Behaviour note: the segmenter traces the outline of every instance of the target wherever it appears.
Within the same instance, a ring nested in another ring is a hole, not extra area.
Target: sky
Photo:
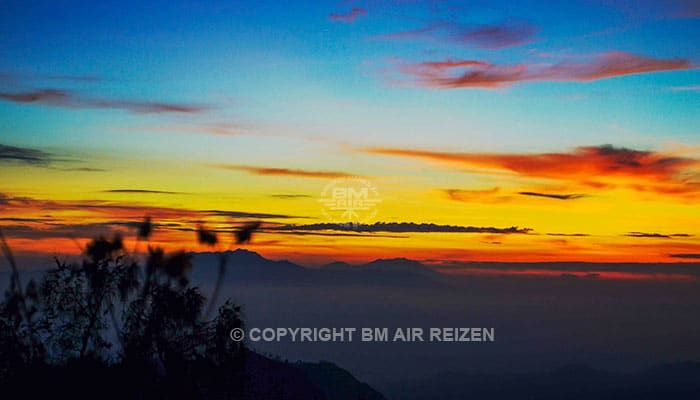
[[[450,261],[545,261],[652,262],[692,261],[700,258],[700,58],[700,2],[682,0],[625,2],[585,0],[561,2],[438,1],[240,2],[232,1],[144,2],[8,1],[0,3],[0,227],[17,254],[77,254],[91,237],[122,232],[129,245],[136,246],[134,224],[149,215],[156,226],[151,245],[200,251],[193,232],[201,226],[221,233],[217,251],[232,247],[229,233],[249,221],[261,221],[262,228],[248,248],[271,258],[284,258],[312,265],[338,260],[357,262],[402,256],[434,263]]]

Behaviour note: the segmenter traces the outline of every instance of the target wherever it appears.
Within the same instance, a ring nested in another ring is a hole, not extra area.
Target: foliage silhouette
[[[234,328],[243,328],[241,308],[229,300],[219,307],[217,315],[211,319],[203,312],[206,299],[198,288],[189,285],[188,274],[192,267],[191,255],[184,251],[166,252],[161,248],[149,246],[146,255],[127,252],[121,236],[95,238],[84,247],[82,263],[70,265],[55,258],[56,266],[45,275],[39,284],[32,280],[23,288],[11,249],[0,231],[0,247],[12,270],[10,285],[0,306],[0,385],[28,390],[32,381],[52,382],[54,386],[32,387],[33,391],[54,391],[61,386],[74,398],[96,394],[90,388],[102,382],[123,380],[129,384],[106,393],[103,387],[98,392],[109,397],[170,398],[188,394],[195,398],[207,398],[204,387],[236,397],[244,392],[243,366],[246,350],[242,343],[231,341],[228,333]],[[138,225],[136,240],[148,240],[154,228],[149,217]],[[214,246],[219,242],[216,233],[200,227],[197,232],[200,243]],[[226,267],[226,259],[222,254],[219,266],[219,278],[208,308],[213,310]],[[247,243],[258,224],[244,226],[241,230]],[[70,376],[83,376],[83,381],[74,386]]]

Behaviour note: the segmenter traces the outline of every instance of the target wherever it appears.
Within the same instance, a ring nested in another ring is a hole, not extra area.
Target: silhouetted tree
[[[138,375],[135,395],[156,391],[168,397],[167,392],[182,394],[195,389],[197,380],[213,378],[202,375],[213,368],[231,372],[229,377],[242,376],[242,361],[245,351],[241,343],[230,340],[229,333],[233,328],[242,328],[241,308],[229,301],[220,307],[216,316],[210,320],[207,316],[216,303],[226,268],[226,255],[221,253],[217,282],[205,314],[204,307],[206,300],[198,288],[189,285],[188,274],[192,268],[191,254],[184,251],[166,252],[161,248],[149,246],[144,260],[140,262],[136,253],[129,255],[119,234],[110,239],[99,237],[85,245],[82,264],[69,264],[56,260],[56,267],[48,272],[38,286],[33,280],[22,288],[16,264],[9,246],[0,232],[2,251],[12,268],[10,285],[0,306],[0,382],[9,382],[29,371],[33,374],[56,367],[80,370],[94,375],[106,370],[115,369],[125,376]],[[200,243],[214,246],[219,242],[216,232],[199,227],[197,236]],[[137,226],[137,241],[149,239],[154,227],[149,217]],[[247,224],[235,234],[234,242],[249,242],[251,234],[260,226]],[[229,388],[224,391],[232,393],[238,390]]]

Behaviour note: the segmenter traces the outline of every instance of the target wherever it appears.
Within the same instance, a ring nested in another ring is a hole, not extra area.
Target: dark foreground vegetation
[[[137,228],[136,248],[131,252],[126,249],[121,236],[95,238],[84,247],[82,263],[71,264],[55,259],[55,266],[39,281],[22,282],[11,250],[0,231],[2,252],[11,268],[10,285],[0,306],[0,386],[5,394],[12,393],[21,398],[57,398],[171,399],[175,398],[204,399],[272,398],[279,399],[382,399],[381,395],[332,364],[291,364],[264,357],[247,349],[244,344],[230,340],[229,331],[243,327],[240,307],[228,300],[217,308],[219,292],[227,267],[226,253],[219,254],[218,277],[211,297],[208,301],[198,288],[190,285],[187,275],[192,268],[191,255],[183,250],[168,254],[161,249],[147,245],[153,226],[147,217]],[[249,223],[234,231],[234,243],[249,242],[259,223]],[[198,242],[215,247],[218,242],[217,234],[200,227],[197,232]],[[332,383],[339,376],[346,390],[339,394]],[[142,255],[137,250],[140,243],[148,249]]]

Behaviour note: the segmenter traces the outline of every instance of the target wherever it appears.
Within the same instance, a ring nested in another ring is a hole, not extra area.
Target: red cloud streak
[[[415,77],[419,85],[436,88],[503,88],[519,82],[532,81],[590,81],[634,74],[690,69],[696,68],[690,61],[683,59],[659,59],[622,52],[607,52],[588,60],[545,65],[535,64],[494,64],[478,60],[453,60],[424,62],[399,66],[399,72]]]
[[[700,160],[691,158],[677,157],[654,152],[614,147],[609,145],[579,147],[570,152],[558,153],[525,154],[471,153],[455,153],[393,148],[372,148],[365,150],[370,153],[426,159],[457,164],[461,167],[465,166],[508,171],[524,176],[572,181],[594,187],[613,187],[616,182],[625,181],[630,188],[641,191],[650,191],[665,194],[679,194],[700,193],[700,182],[696,168],[700,167]],[[612,184],[595,184],[612,179]]]

